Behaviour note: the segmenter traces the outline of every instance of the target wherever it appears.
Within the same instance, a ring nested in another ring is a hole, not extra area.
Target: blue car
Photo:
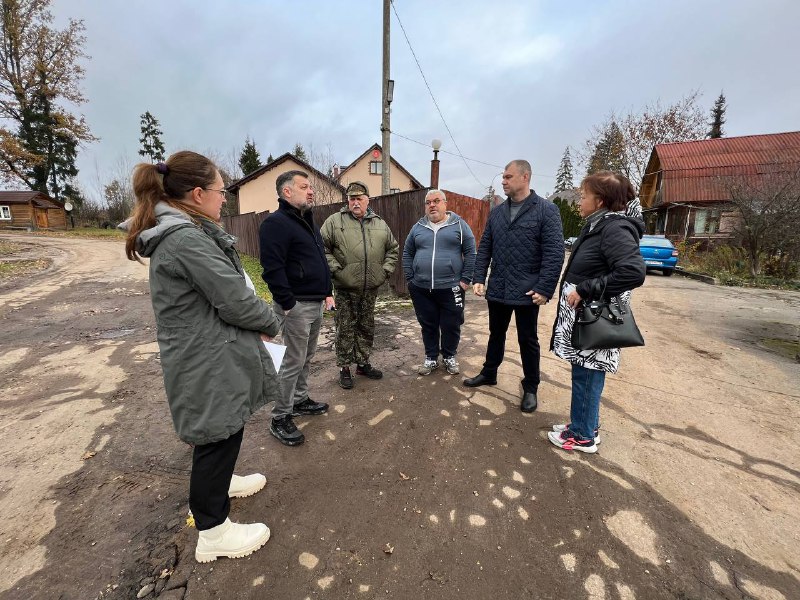
[[[671,276],[673,273],[678,261],[678,251],[669,239],[663,236],[655,235],[644,235],[640,241],[640,252],[648,269],[653,268],[660,269],[665,276]]]

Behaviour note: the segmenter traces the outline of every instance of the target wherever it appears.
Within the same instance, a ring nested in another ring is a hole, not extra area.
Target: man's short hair
[[[435,194],[440,195],[443,201],[447,201],[446,195],[445,195],[444,191],[443,191],[439,189],[432,189],[427,192],[425,196],[425,198],[426,202],[428,198]]]
[[[513,165],[519,170],[521,174],[528,174],[529,178],[532,176],[532,169],[530,164],[528,161],[521,159],[516,159],[507,164],[505,168],[507,169]]]
[[[276,181],[276,189],[279,197],[285,199],[282,193],[284,186],[288,183],[292,181],[295,176],[300,176],[308,179],[309,175],[305,172],[298,170],[290,170],[292,171],[285,172],[279,175]]]

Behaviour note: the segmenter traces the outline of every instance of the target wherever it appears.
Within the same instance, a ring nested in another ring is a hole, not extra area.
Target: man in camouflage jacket
[[[374,335],[374,313],[378,289],[395,270],[399,252],[399,246],[386,222],[369,208],[368,188],[361,182],[351,182],[346,189],[347,205],[329,217],[323,224],[321,230],[326,256],[334,284],[337,310],[336,321],[336,345],[337,365],[340,369],[339,384],[343,389],[353,388],[353,379],[350,369],[350,364],[356,363],[356,374],[365,376],[371,379],[380,379],[383,373],[371,365],[369,361]]]

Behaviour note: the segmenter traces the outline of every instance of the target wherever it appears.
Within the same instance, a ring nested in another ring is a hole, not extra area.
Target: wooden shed
[[[67,226],[66,212],[62,203],[41,192],[35,191],[0,191],[0,229],[25,229],[29,230],[50,229],[66,230]]]

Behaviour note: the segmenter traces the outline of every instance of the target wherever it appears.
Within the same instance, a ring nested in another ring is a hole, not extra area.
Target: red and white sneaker
[[[556,424],[552,426],[552,431],[557,432],[561,432],[565,430],[569,429],[570,423],[565,423],[563,424]],[[599,434],[598,429],[595,429],[594,436],[594,443],[598,446],[601,442]]]
[[[552,431],[548,432],[548,438],[551,443],[560,448],[566,450],[574,450],[586,453],[597,453],[597,444],[592,440],[579,440],[575,438],[573,433],[568,429],[560,432]]]

